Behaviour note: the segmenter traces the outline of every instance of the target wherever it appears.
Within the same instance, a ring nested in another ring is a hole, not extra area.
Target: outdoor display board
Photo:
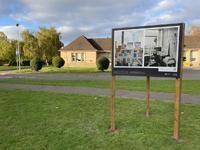
[[[157,25],[151,26],[147,26],[124,28],[118,28],[112,29],[112,75],[123,75],[144,76],[168,77],[180,78],[180,68],[182,48],[182,37],[183,23],[178,24]]]

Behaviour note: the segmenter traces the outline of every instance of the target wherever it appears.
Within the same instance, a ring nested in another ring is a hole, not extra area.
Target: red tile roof
[[[94,39],[88,39],[88,40],[93,46],[94,47],[98,50],[111,50],[112,48],[112,39],[110,38],[98,38]]]
[[[111,38],[100,38],[92,39],[88,39],[84,36],[82,35],[80,36],[65,47],[61,49],[61,51],[72,50],[76,51],[79,50],[92,50],[97,51],[106,50],[110,50],[111,52],[112,43]]]
[[[61,51],[70,50],[76,50],[74,51],[81,50],[93,50],[95,51],[110,50],[111,52],[112,48],[112,39],[110,38],[100,38],[88,39],[83,35],[80,36],[65,47],[61,49]],[[200,50],[200,36],[185,36],[184,43],[186,49],[189,48],[199,48]]]
[[[184,43],[185,46],[186,44],[185,48],[187,49],[188,48],[192,49],[193,48],[199,48],[200,50],[200,36],[185,36]]]

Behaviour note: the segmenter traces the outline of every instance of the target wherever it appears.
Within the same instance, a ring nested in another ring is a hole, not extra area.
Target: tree
[[[2,32],[0,32],[0,44],[5,41],[7,40],[7,36]]]
[[[15,53],[13,53],[15,56],[15,62],[19,59],[17,55],[16,56],[16,51],[18,51],[18,40],[13,39],[12,41],[11,39],[11,43],[13,47],[13,52]],[[24,41],[19,41],[19,45],[20,57],[20,62],[21,64],[24,59],[24,50],[23,52]]]
[[[198,26],[192,25],[190,29],[191,30],[186,31],[186,34],[189,35],[196,36],[200,36],[200,26]]]
[[[23,40],[19,42],[20,54],[21,58],[23,58],[23,60],[30,60],[36,57],[42,60],[46,60],[48,66],[50,61],[51,63],[54,56],[55,57],[59,55],[59,54],[58,50],[65,45],[60,41],[61,37],[61,33],[57,33],[56,29],[54,27],[50,27],[50,29],[46,29],[45,27],[38,27],[39,31],[35,34],[34,32],[30,32],[29,29],[25,30],[21,33],[21,36]],[[2,32],[0,32],[0,59],[5,60],[13,61],[14,59],[16,62],[16,51],[18,47],[18,41],[16,40],[8,40],[6,35]]]
[[[23,37],[23,42],[24,42],[23,46],[24,60],[30,60],[34,58],[35,57],[39,58],[41,59],[43,54],[42,53],[41,49],[39,47],[38,39],[34,36],[34,32],[30,32],[28,28],[27,30],[24,30],[21,34],[22,39]]]
[[[54,27],[50,27],[50,29],[46,29],[45,27],[41,27],[37,28],[40,30],[36,33],[36,38],[38,39],[39,45],[40,48],[43,53],[43,56],[46,61],[47,65],[49,65],[50,61],[51,63],[54,56],[58,56],[59,54],[58,50],[62,47],[63,47],[63,43],[60,41],[61,37],[61,33],[57,33],[56,29]]]
[[[16,40],[14,40],[8,41],[7,36],[2,32],[0,32],[0,59],[4,61],[7,60],[9,61],[9,64],[13,65],[16,61]]]
[[[2,59],[3,61],[4,49],[3,48],[5,43],[7,40],[7,36],[2,32],[0,32],[0,59]]]

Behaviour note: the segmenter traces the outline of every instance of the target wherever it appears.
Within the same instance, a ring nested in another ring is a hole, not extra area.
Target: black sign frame
[[[136,27],[116,28],[112,29],[112,75],[137,76],[163,77],[180,78],[180,68],[182,63],[183,43],[184,34],[183,29],[185,31],[185,23],[178,23],[176,24],[165,24],[161,25],[141,26]],[[148,41],[152,45],[155,41],[155,46],[147,45]],[[142,55],[141,59],[137,59],[139,55]],[[156,57],[160,59],[157,59],[159,63],[156,63]],[[130,41],[134,38],[138,39]],[[137,40],[142,38],[143,40]],[[135,43],[135,49],[133,47]],[[173,50],[171,49],[174,45]],[[119,44],[121,41],[121,45]],[[155,62],[154,64],[151,62]],[[160,53],[160,55],[157,54]]]

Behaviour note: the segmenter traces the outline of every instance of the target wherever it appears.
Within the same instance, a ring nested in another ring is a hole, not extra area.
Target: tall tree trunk
[[[49,63],[47,59],[46,58],[46,63],[48,67],[49,65]]]

